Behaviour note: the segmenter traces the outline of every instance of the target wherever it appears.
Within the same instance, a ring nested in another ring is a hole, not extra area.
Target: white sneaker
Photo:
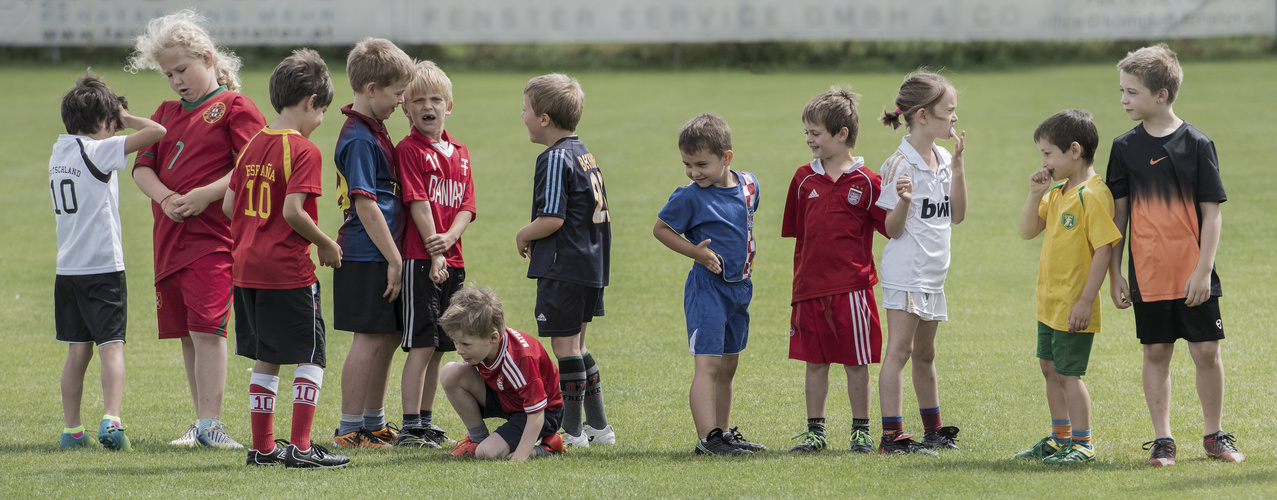
[[[591,444],[602,445],[614,445],[616,440],[613,428],[610,424],[602,429],[595,429],[587,424],[583,426],[584,431],[583,435],[588,437]]]
[[[193,447],[198,446],[197,436],[198,430],[198,421],[196,421],[191,423],[191,425],[183,435],[177,439],[168,443],[171,445],[176,446]]]
[[[202,432],[198,432],[196,437],[198,444],[202,446],[220,449],[243,449],[242,445],[234,440],[226,433],[222,422],[218,421]]]
[[[578,447],[579,448],[588,448],[590,444],[590,437],[584,432],[579,436],[573,436],[566,432],[560,432],[564,446]]]

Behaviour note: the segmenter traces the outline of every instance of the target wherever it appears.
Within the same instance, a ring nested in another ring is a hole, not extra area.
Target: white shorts
[[[905,311],[915,315],[925,321],[947,321],[947,307],[944,293],[907,292],[899,290],[884,288],[883,293],[882,305],[884,309]]]

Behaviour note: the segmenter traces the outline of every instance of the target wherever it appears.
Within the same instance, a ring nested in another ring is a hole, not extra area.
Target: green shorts
[[[1066,331],[1055,330],[1038,321],[1038,333],[1037,356],[1040,359],[1053,361],[1055,372],[1062,375],[1073,376],[1084,376],[1088,367],[1090,354],[1094,338],[1094,333],[1070,333]]]

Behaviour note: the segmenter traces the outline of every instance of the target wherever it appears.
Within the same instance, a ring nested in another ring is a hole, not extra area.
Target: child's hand
[[[168,206],[172,209],[179,215],[185,218],[199,216],[213,200],[206,196],[202,196],[202,191],[198,188],[186,194],[173,197],[169,202]]]
[[[182,223],[184,219],[184,217],[178,213],[174,204],[174,200],[181,198],[182,194],[174,192],[160,202],[162,210],[166,216],[175,222]]]
[[[431,264],[429,272],[429,276],[432,282],[439,284],[444,282],[448,279],[449,275],[447,268],[446,259],[441,253],[437,254],[432,253]]]
[[[456,242],[456,238],[450,234],[446,233],[437,233],[431,236],[424,241],[426,249],[431,255],[441,255],[447,252]]]
[[[383,294],[383,298],[387,298],[388,302],[393,303],[398,297],[402,288],[402,260],[389,263],[387,273],[387,288]]]
[[[961,168],[963,163],[963,156],[965,148],[965,131],[958,134],[955,129],[951,127],[949,133],[949,139],[956,139],[954,153],[951,158],[954,168]]]
[[[1184,288],[1185,297],[1185,305],[1189,307],[1194,307],[1200,305],[1209,300],[1211,291],[1210,276],[1210,272],[1200,273],[1195,271],[1189,278]]]
[[[711,241],[709,238],[696,245],[696,252],[697,254],[696,261],[707,268],[713,273],[718,274],[722,272],[722,267],[717,254],[707,247]]]
[[[911,179],[907,173],[901,175],[896,182],[896,190],[899,197],[909,203],[911,203],[912,199],[913,188]]]
[[[1130,307],[1132,303],[1130,299],[1130,293],[1127,281],[1119,275],[1110,277],[1110,294],[1114,304],[1117,309],[1125,309]]]
[[[520,257],[527,258],[530,253],[530,246],[531,240],[523,239],[522,235],[522,231],[516,233],[516,247]]]
[[[1053,179],[1051,170],[1046,167],[1031,174],[1030,179],[1030,191],[1035,197],[1040,198],[1049,188]]]
[[[1092,304],[1080,301],[1072,307],[1069,316],[1069,333],[1074,333],[1082,330],[1088,327],[1092,311]]]
[[[342,249],[336,242],[330,241],[329,244],[321,245],[317,246],[321,266],[331,267],[335,269],[341,266]]]

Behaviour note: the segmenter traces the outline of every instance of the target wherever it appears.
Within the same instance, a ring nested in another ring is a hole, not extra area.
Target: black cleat
[[[752,452],[761,452],[767,449],[765,445],[751,442],[745,439],[743,435],[738,429],[738,427],[731,427],[729,430],[722,433],[723,440],[735,447]]]
[[[956,450],[960,448],[955,444],[958,439],[956,437],[959,432],[959,428],[952,426],[944,426],[937,430],[926,432],[920,445],[929,449],[949,449]]]
[[[716,428],[710,432],[705,440],[696,440],[695,450],[695,454],[734,456],[752,455],[753,452],[736,446],[727,441],[723,432],[721,429]]]
[[[885,435],[881,441],[878,450],[879,454],[891,454],[904,455],[916,453],[933,456],[938,456],[938,453],[911,439],[912,435],[908,434],[899,434],[892,440],[887,439]]]
[[[251,448],[248,450],[247,455],[246,465],[251,466],[269,466],[284,463],[284,457],[286,449],[290,445],[288,441],[281,439],[276,439],[274,448],[269,452],[263,453]]]
[[[321,446],[313,444],[309,450],[301,451],[294,445],[289,445],[285,453],[284,460],[285,468],[290,469],[321,468],[339,468],[344,467],[349,463],[349,459],[345,456],[333,453]]]

